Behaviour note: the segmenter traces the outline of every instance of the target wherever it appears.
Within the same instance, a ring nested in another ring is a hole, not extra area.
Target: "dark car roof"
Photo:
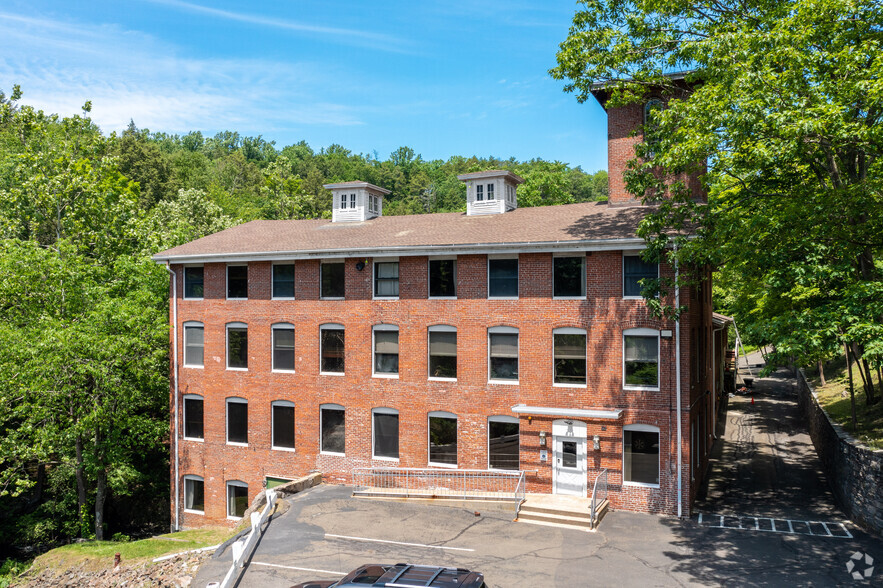
[[[345,577],[335,586],[344,587],[406,587],[457,588],[480,588],[483,583],[483,575],[479,573],[460,568],[415,565],[401,563],[393,565],[385,565],[371,564],[362,566]]]

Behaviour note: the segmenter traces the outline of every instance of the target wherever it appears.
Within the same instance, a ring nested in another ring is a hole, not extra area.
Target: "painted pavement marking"
[[[426,548],[450,550],[472,552],[476,551],[474,549],[444,546],[402,542],[378,539],[339,535],[326,533],[325,537],[344,539],[356,541],[372,542]]]
[[[325,570],[308,568],[291,566],[253,561],[250,565],[254,565],[271,567],[303,571],[314,573],[320,573],[338,576],[344,576],[349,572],[342,572]]]
[[[750,530],[754,531],[831,538],[839,538],[852,539],[853,537],[843,522],[833,521],[823,521],[780,519],[769,517],[737,515],[722,515],[707,513],[699,513],[694,519],[700,526],[710,528],[721,528],[739,530]]]

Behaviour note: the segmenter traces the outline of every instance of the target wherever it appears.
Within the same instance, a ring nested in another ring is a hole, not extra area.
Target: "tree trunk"
[[[852,430],[854,434],[857,426],[856,409],[854,387],[852,369],[848,344],[844,344],[844,348],[846,353],[847,367],[849,382],[849,386],[851,402],[852,420]]]
[[[826,382],[824,372],[824,363],[821,359],[818,362],[818,367],[821,385],[823,388],[826,384]]]
[[[104,540],[104,510],[107,491],[107,474],[105,468],[99,468],[97,475],[95,506],[95,536],[96,540]]]
[[[75,472],[76,478],[77,492],[78,517],[80,525],[80,530],[81,534],[86,529],[84,517],[86,513],[86,485],[83,458],[83,441],[81,436],[77,435],[75,442],[76,464]]]
[[[873,382],[873,377],[870,366],[865,358],[862,358],[860,370],[863,369],[866,376],[868,395],[868,404],[871,405],[876,404],[877,400]]]

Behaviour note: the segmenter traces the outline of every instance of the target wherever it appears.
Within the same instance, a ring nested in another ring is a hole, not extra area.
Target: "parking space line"
[[[762,517],[746,515],[717,515],[709,513],[697,513],[695,520],[699,525],[714,528],[740,530],[747,530],[770,533],[800,535],[827,538],[833,538],[852,539],[853,537],[844,523],[837,521],[796,521],[789,519],[781,519],[782,522],[787,524],[787,528],[782,524],[776,525],[776,519],[769,517]],[[760,520],[769,521],[769,527],[760,524]],[[719,524],[711,524],[711,519],[719,520]],[[811,526],[816,525],[815,531]],[[704,520],[708,522],[703,525]],[[838,528],[843,531],[836,531]]]
[[[325,570],[308,568],[291,566],[253,561],[249,565],[255,565],[279,568],[318,573],[328,574],[338,576],[344,576],[349,572],[342,572]]]
[[[371,542],[417,547],[438,549],[474,552],[474,549],[444,546],[402,542],[369,538],[356,537],[332,534],[326,534],[325,537],[336,538],[358,541]]]

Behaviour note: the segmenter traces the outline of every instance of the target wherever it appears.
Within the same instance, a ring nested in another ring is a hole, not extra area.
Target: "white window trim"
[[[204,295],[201,297],[187,297],[186,294],[187,289],[186,278],[186,268],[191,267],[201,267],[203,270],[203,294],[205,291],[205,268],[204,264],[185,264],[182,269],[182,299],[187,300],[204,300]]]
[[[380,296],[376,295],[377,263],[395,263],[399,264],[399,292],[401,288],[401,269],[400,262],[398,257],[394,257],[390,258],[374,258],[372,261],[372,280],[371,284],[372,292],[372,300],[399,300],[400,296]]]
[[[289,261],[282,261],[273,263],[271,270],[271,300],[294,300],[297,298],[295,296],[287,297],[277,297],[273,295],[273,285],[275,274],[275,266],[285,266],[289,265],[296,266],[294,260]],[[295,285],[296,283],[297,269],[295,266]]]
[[[345,424],[344,434],[346,438],[346,409],[341,405],[333,403],[325,403],[320,405],[319,452],[321,455],[344,456],[347,454],[344,452],[336,452],[326,451],[322,449],[322,436],[323,414],[324,410],[338,410],[344,412]],[[346,442],[343,446],[346,447]]]
[[[399,379],[400,375],[399,373],[379,373],[375,372],[375,360],[376,344],[375,333],[378,331],[385,331],[389,332],[393,331],[399,333],[399,329],[397,325],[389,324],[381,324],[372,326],[372,333],[371,342],[372,346],[371,355],[372,378],[391,379]],[[399,338],[399,356],[401,356],[400,336]]]
[[[248,277],[246,279],[246,297],[242,298],[233,298],[229,297],[229,269],[232,267],[246,267],[247,275],[248,275],[248,263],[227,263],[225,269],[225,296],[227,300],[248,300],[247,294],[248,284]]]
[[[588,376],[588,361],[587,356],[588,338],[586,329],[571,327],[561,327],[553,329],[552,354],[552,382],[553,387],[566,388],[587,388]],[[555,347],[554,338],[556,334],[568,335],[566,334],[583,335],[586,339],[586,354],[585,358],[586,364],[586,383],[582,384],[562,383],[555,382]]]
[[[487,469],[493,471],[513,471],[504,469],[491,467],[490,462],[490,422],[498,422],[514,424],[519,424],[519,438],[520,436],[520,420],[519,418],[506,415],[492,415],[487,418],[488,427],[487,432],[486,439]],[[520,445],[519,448],[519,465],[518,469],[520,470]],[[519,446],[520,444],[520,438],[519,440]]]
[[[621,374],[623,387],[624,390],[653,391],[659,391],[661,388],[661,348],[660,333],[657,329],[643,328],[631,328],[622,331],[622,340],[621,344],[622,356]],[[643,386],[627,385],[625,381],[625,340],[626,336],[655,336],[657,340],[657,386]]]
[[[204,323],[197,321],[186,321],[182,323],[183,331],[183,357],[182,366],[191,369],[204,369],[205,359],[205,328]],[[203,364],[187,364],[187,332],[188,328],[197,328],[195,327],[202,328],[203,332]]]
[[[457,328],[449,325],[430,325],[427,330],[427,370],[429,370],[430,360],[430,333],[435,332],[450,332],[457,333]],[[428,381],[451,382],[456,382],[458,378],[434,377],[427,375]],[[458,342],[457,358],[459,361],[459,337]]]
[[[520,293],[520,262],[519,255],[505,254],[487,254],[486,271],[487,300],[518,300]],[[504,260],[506,259],[515,259],[517,263],[516,275],[517,285],[519,295],[514,296],[492,296],[490,292],[490,270],[491,260]]]
[[[225,400],[225,444],[229,446],[248,447],[248,443],[234,442],[229,441],[229,404],[233,403],[249,405],[247,399],[240,397],[227,397]]]
[[[625,281],[626,277],[625,272],[625,257],[634,257],[643,255],[643,250],[633,251],[623,251],[622,254],[621,269],[622,279],[621,283],[622,293],[622,299],[627,300],[643,300],[643,296],[625,296]],[[657,262],[657,280],[660,275],[660,264]]]
[[[226,503],[226,511],[228,520],[240,520],[243,518],[230,515],[230,493],[229,488],[230,486],[241,487],[248,489],[248,484],[244,482],[237,480],[230,480],[225,483]]]
[[[489,384],[510,385],[519,385],[520,375],[520,338],[519,329],[515,327],[501,326],[496,326],[487,328],[487,354],[486,358],[487,366],[487,381]],[[491,344],[490,339],[492,334],[513,334],[518,335],[518,349],[519,379],[509,380],[491,378]]]
[[[295,452],[297,443],[295,441],[295,447],[282,447],[273,445],[273,440],[275,436],[275,421],[273,417],[273,407],[280,406],[295,408],[295,419],[296,417],[296,410],[294,402],[283,400],[271,401],[271,412],[270,416],[271,424],[271,449],[280,451]],[[296,427],[295,432],[296,434]]]
[[[229,371],[248,371],[248,367],[243,368],[235,367],[231,367],[229,363],[230,358],[229,339],[229,332],[230,328],[236,328],[238,329],[245,328],[247,337],[248,327],[247,323],[239,322],[230,322],[225,325],[225,346],[226,368]],[[248,356],[246,360],[248,363]]]
[[[205,485],[204,478],[200,476],[188,474],[184,475],[182,479],[184,488],[184,504],[186,505],[187,501],[186,499],[187,485],[187,481],[196,481],[203,482],[203,501],[205,501]],[[204,515],[205,511],[203,510],[189,509],[185,506],[182,510],[186,513]]]
[[[345,328],[342,324],[332,323],[325,323],[320,326],[319,355],[319,363],[320,369],[319,374],[329,376],[345,376],[346,362],[344,360],[344,372],[329,372],[321,371],[323,346],[322,345],[322,330],[342,330],[346,332]],[[344,338],[344,357],[346,352],[346,342]]]
[[[346,289],[345,285],[346,279],[346,269],[345,260],[341,259],[334,259],[330,260],[324,260],[320,262],[319,291],[319,300],[345,300],[345,295]],[[324,266],[330,264],[340,264],[344,265],[344,296],[338,297],[328,297],[322,296],[322,286]]]
[[[456,414],[445,411],[430,411],[427,416],[427,434],[426,441],[428,465],[434,467],[452,469],[457,469],[459,462],[459,420]],[[456,432],[457,430],[458,451],[456,464],[449,464],[431,461],[430,440],[430,427],[429,422],[432,417],[454,419],[457,423]]]
[[[655,432],[659,438],[660,450],[658,454],[658,473],[661,482],[662,472],[661,462],[662,460],[662,437],[659,427],[643,424],[633,424],[623,426],[622,433],[622,463],[624,467],[625,445],[625,431]],[[625,481],[623,476],[622,485],[627,486],[653,488],[660,488],[661,484],[654,484],[639,482]]]
[[[289,374],[296,373],[296,369],[280,369],[275,367],[275,330],[288,330],[295,331],[295,327],[290,323],[281,322],[279,323],[274,323],[271,327],[271,361],[272,367],[271,371],[275,373],[285,373]],[[296,334],[295,332],[295,346],[296,344]],[[296,353],[295,355],[295,365],[296,363]]]
[[[457,290],[457,256],[453,255],[454,256],[432,256],[427,259],[427,299],[438,300],[455,300],[458,298],[456,294],[453,296],[432,296],[430,293],[430,284],[431,278],[430,261],[439,261],[454,260],[454,273],[455,293]]]
[[[552,276],[552,286],[553,300],[583,300],[587,299],[587,285],[586,272],[587,262],[585,252],[581,255],[577,255],[565,253],[553,253]],[[581,289],[584,294],[577,296],[554,296],[555,286],[555,277],[554,260],[558,258],[577,258],[581,259],[581,264],[582,268],[581,275]]]
[[[182,428],[182,437],[184,440],[202,443],[204,443],[204,438],[190,437],[186,436],[186,400],[199,400],[203,402],[203,436],[205,433],[205,401],[203,396],[198,394],[184,394],[182,400],[182,420],[181,424]]]
[[[393,414],[397,416],[399,415],[399,410],[386,407],[378,407],[376,408],[372,408],[371,415],[371,430],[372,452],[372,460],[395,462],[399,462],[401,458],[396,458],[377,456],[375,450],[375,428],[374,414]]]

